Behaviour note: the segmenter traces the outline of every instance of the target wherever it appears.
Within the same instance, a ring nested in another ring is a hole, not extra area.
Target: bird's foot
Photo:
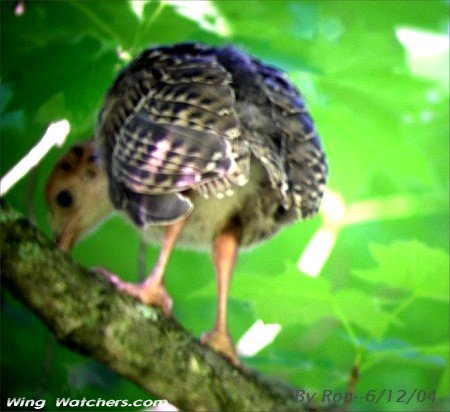
[[[235,347],[229,334],[227,331],[220,331],[215,329],[213,330],[202,334],[200,339],[201,343],[207,345],[217,352],[224,356],[236,366],[240,366],[241,362],[238,357]]]
[[[154,282],[151,277],[143,282],[138,284],[129,283],[123,280],[113,273],[103,268],[93,268],[94,271],[104,276],[120,290],[136,298],[146,305],[150,305],[160,307],[166,316],[170,316],[172,312],[173,303],[171,298],[164,287],[160,282]]]

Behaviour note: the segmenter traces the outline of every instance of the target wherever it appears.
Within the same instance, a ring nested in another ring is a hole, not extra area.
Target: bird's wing
[[[236,185],[243,185],[247,178],[246,171],[239,167],[239,147],[240,125],[235,110],[235,97],[229,73],[210,55],[191,55],[187,53],[165,53],[157,48],[154,54],[144,55],[118,78],[124,84],[133,84],[132,103],[123,102],[124,107],[134,106],[115,133],[110,155],[110,185],[113,201],[117,198],[121,208],[127,209],[134,221],[141,225],[174,221],[190,212],[192,206],[189,200],[183,193],[193,188],[205,195],[220,195]],[[118,86],[109,93],[116,94],[114,100],[127,99],[117,94]],[[129,76],[133,76],[134,83],[130,81]]]
[[[324,153],[312,119],[305,106],[303,98],[295,86],[288,80],[286,75],[273,68],[261,65],[257,60],[258,72],[263,81],[263,89],[271,104],[271,112],[277,128],[281,131],[281,150],[283,154],[285,170],[294,208],[298,210],[304,218],[317,213],[323,195],[327,173],[327,165]]]
[[[280,197],[280,204],[284,206],[288,218],[305,217],[312,215],[317,211],[322,197],[327,173],[327,167],[324,154],[312,120],[306,108],[301,94],[283,72],[262,63],[256,59],[229,48],[221,62],[233,76],[242,131],[253,155],[260,160],[267,172],[272,185]]]

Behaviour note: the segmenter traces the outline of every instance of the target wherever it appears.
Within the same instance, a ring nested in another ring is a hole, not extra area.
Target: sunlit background
[[[361,372],[355,393],[365,393],[371,389],[420,389],[431,395],[421,402],[372,404],[356,399],[350,410],[447,410],[449,391],[448,345],[449,323],[448,246],[449,122],[449,1],[279,1],[1,2],[1,78],[0,89],[1,137],[0,192],[10,204],[28,216],[50,237],[51,233],[42,190],[54,161],[70,143],[90,137],[105,92],[120,68],[146,46],[186,41],[200,41],[216,45],[232,43],[287,72],[305,96],[328,156],[330,177],[319,217],[291,226],[269,242],[241,255],[233,282],[229,307],[230,329],[242,358],[248,366],[310,391],[347,390],[352,366]],[[36,317],[2,289],[2,396],[44,397],[49,400],[62,396],[142,399],[148,396],[101,365],[59,346]],[[181,250],[175,253],[168,269],[167,284],[178,320],[196,336],[212,326],[215,308],[215,284],[209,256]],[[129,280],[137,280],[139,239],[134,229],[117,215],[78,245],[72,255],[86,266],[104,266]],[[157,247],[148,247],[147,271],[157,257]]]

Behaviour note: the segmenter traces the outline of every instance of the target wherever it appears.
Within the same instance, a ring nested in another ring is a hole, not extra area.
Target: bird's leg
[[[228,358],[235,364],[240,364],[235,348],[228,330],[226,317],[227,315],[227,302],[229,286],[236,260],[239,243],[238,237],[234,231],[225,231],[215,238],[213,245],[213,260],[215,268],[218,293],[217,315],[215,325],[212,331],[205,333],[201,336],[201,342],[207,344],[215,350]]]
[[[179,236],[187,220],[183,219],[167,226],[166,226],[161,248],[157,261],[149,277],[140,284],[133,284],[125,282],[116,277],[109,277],[113,282],[120,289],[136,297],[144,303],[148,305],[153,305],[161,307],[163,311],[166,315],[170,315],[172,310],[172,300],[165,288],[163,283],[165,269],[172,251]]]

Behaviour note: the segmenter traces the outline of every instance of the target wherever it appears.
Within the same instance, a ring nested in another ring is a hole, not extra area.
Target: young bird
[[[238,358],[227,328],[226,311],[228,290],[239,249],[253,245],[272,236],[283,226],[316,213],[322,197],[327,173],[327,166],[320,142],[301,95],[285,74],[232,47],[215,48],[196,43],[186,43],[165,47],[157,47],[146,50],[122,70],[107,93],[104,105],[99,115],[94,139],[71,148],[56,165],[47,183],[46,196],[56,237],[61,248],[68,251],[78,239],[114,210],[121,210],[141,231],[148,241],[161,243],[160,253],[151,275],[141,284],[130,284],[113,278],[119,287],[147,304],[160,306],[167,315],[171,312],[172,301],[164,287],[163,278],[167,262],[175,244],[193,249],[207,249],[211,247],[218,288],[217,318],[213,330],[200,339],[237,364]]]

